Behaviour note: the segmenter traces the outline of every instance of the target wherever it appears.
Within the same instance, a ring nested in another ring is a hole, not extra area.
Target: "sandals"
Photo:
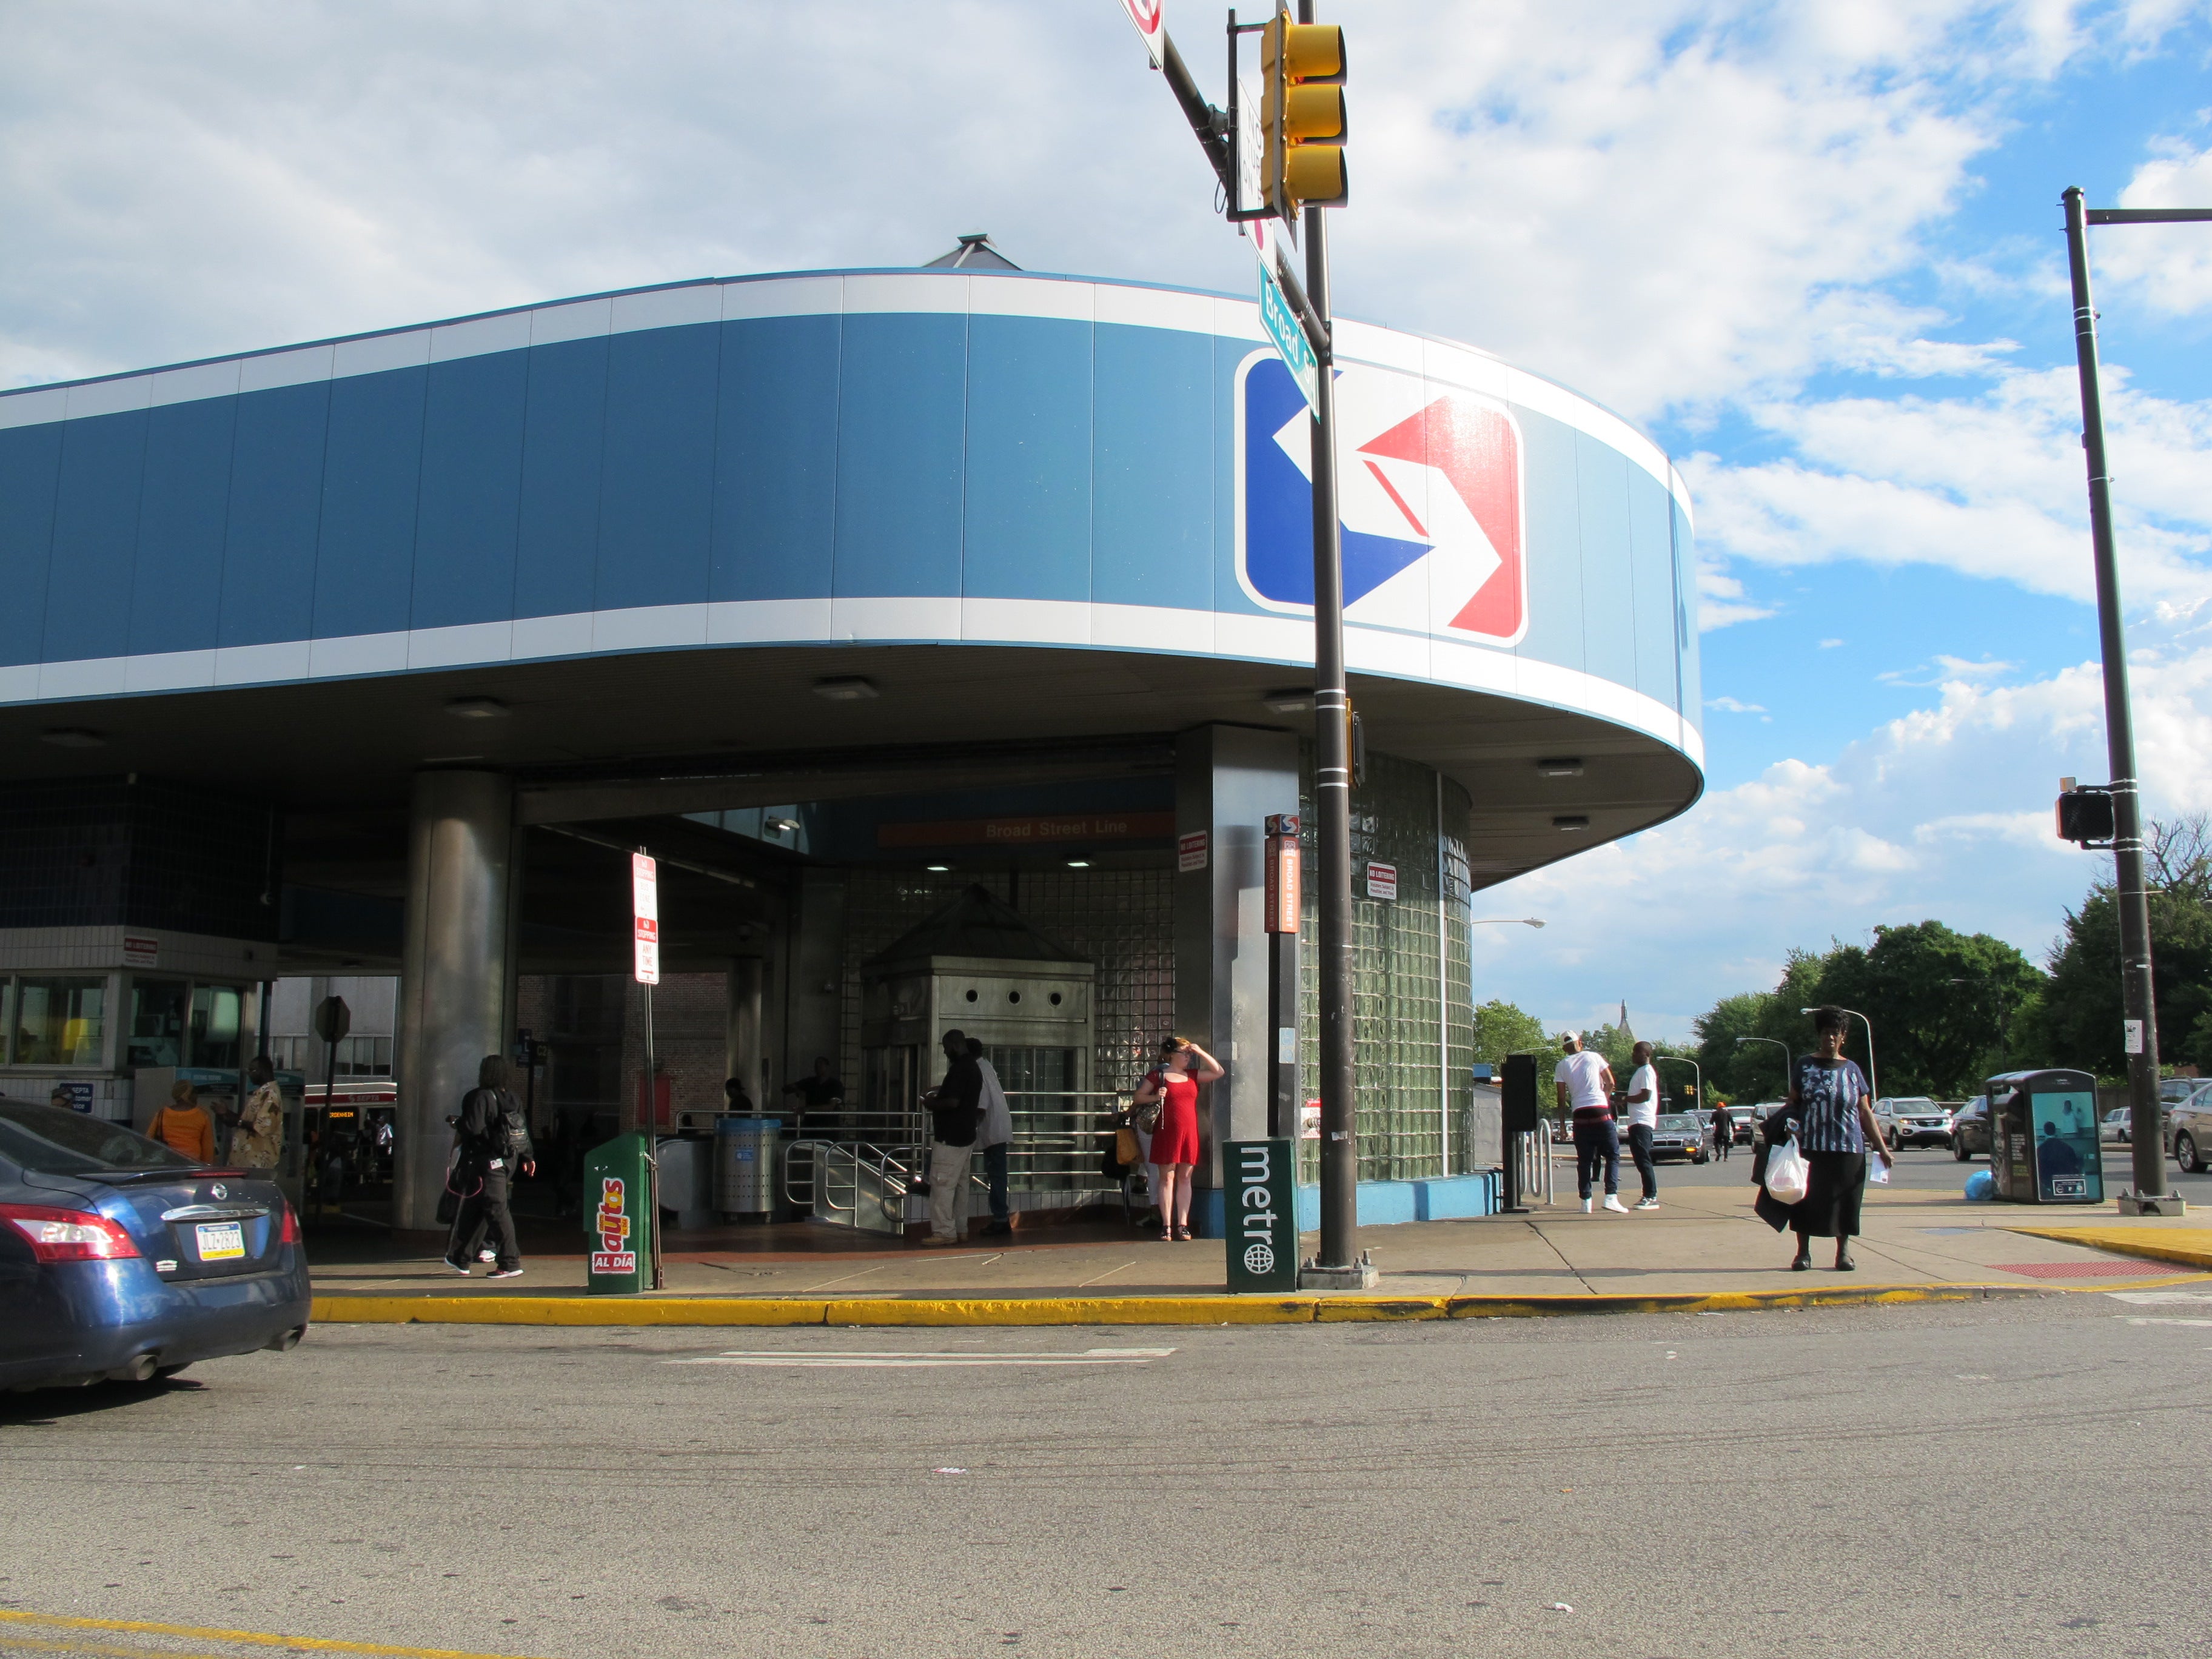
[[[1176,1229],[1176,1237],[1178,1241],[1190,1241],[1194,1239],[1194,1236],[1191,1229],[1186,1226]]]

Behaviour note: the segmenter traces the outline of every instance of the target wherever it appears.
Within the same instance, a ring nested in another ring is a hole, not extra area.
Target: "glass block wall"
[[[1471,803],[1466,791],[1424,765],[1370,753],[1364,786],[1354,791],[1352,806],[1354,962],[1353,985],[1360,1180],[1403,1180],[1466,1171],[1473,1055],[1468,872],[1463,829]],[[1318,1094],[1318,935],[1314,887],[1308,879],[1301,943],[1301,1055],[1309,1099]],[[1317,866],[1310,748],[1302,751],[1301,816],[1304,862],[1309,873]],[[1370,866],[1393,866],[1397,881],[1395,899],[1370,896]],[[1318,1179],[1318,1142],[1301,1145],[1300,1180]]]
[[[1172,1029],[1175,984],[1171,898],[1174,874],[1169,870],[1034,870],[1009,873],[926,872],[860,867],[848,872],[841,1035],[842,1077],[860,1078],[860,966],[969,885],[979,883],[1096,968],[1092,1089],[1133,1090],[1159,1040]]]

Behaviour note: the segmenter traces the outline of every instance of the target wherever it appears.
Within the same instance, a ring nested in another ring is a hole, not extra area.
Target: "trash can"
[[[780,1119],[725,1115],[715,1120],[714,1200],[715,1209],[726,1216],[769,1214],[776,1207]]]
[[[1997,1199],[2022,1203],[2101,1203],[2104,1194],[2094,1078],[2084,1072],[2047,1068],[2005,1074],[1988,1079],[1991,1170]]]
[[[622,1134],[590,1150],[585,1156],[581,1211],[583,1228],[592,1242],[587,1255],[586,1293],[633,1293],[655,1287],[658,1248],[658,1232],[650,1144],[644,1133]]]

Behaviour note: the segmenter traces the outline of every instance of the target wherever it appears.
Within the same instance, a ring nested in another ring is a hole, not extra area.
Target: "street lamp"
[[[1870,1022],[1866,1016],[1854,1010],[1843,1008],[1838,1011],[1859,1019],[1865,1027],[1869,1054],[1868,1078],[1869,1091],[1876,1100],[1880,1098],[1876,1078],[1875,1047]],[[1812,1007],[1801,1008],[1801,1013],[1810,1016],[1820,1011]]]
[[[2087,210],[2079,186],[2062,192],[2068,242],[2099,621],[2108,755],[2116,894],[2123,963],[2124,1045],[2129,1076],[2134,1190],[2118,1199],[2122,1213],[2180,1213],[2182,1203],[2168,1191],[2163,1164],[2157,1033],[2139,792],[2101,407],[2094,305],[2092,299],[2086,231],[2092,225],[2212,221],[2212,209]]]
[[[1786,1097],[1791,1085],[1790,1071],[1790,1051],[1786,1044],[1778,1040],[1755,1036],[1738,1036],[1735,1042],[1739,1046],[1747,1043],[1763,1043],[1780,1048],[1784,1054],[1783,1095]]]
[[[1655,1068],[1662,1060],[1673,1060],[1691,1065],[1695,1077],[1696,1103],[1700,1109],[1703,1105],[1702,1069],[1698,1061],[1686,1056],[1661,1055],[1655,1053],[1653,1061]]]
[[[1531,918],[1470,918],[1470,925],[1525,925],[1540,930],[1547,923],[1541,919]]]

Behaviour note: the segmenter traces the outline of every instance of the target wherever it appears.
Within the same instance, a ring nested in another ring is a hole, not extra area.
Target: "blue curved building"
[[[727,1056],[757,1093],[821,1052],[860,1087],[860,981],[866,955],[968,885],[981,884],[1097,963],[1099,1009],[1078,1094],[1120,1087],[1160,1026],[1196,1027],[1239,1058],[1214,1104],[1224,1135],[1264,1121],[1266,1057],[1280,1050],[1255,977],[1259,821],[1298,809],[1312,650],[1304,407],[1245,300],[1158,287],[966,268],[811,273],[667,285],[0,396],[0,748],[14,784],[15,891],[0,893],[11,1078],[42,1080],[79,1068],[121,1115],[135,1029],[164,1020],[140,983],[239,993],[251,1045],[252,988],[276,973],[400,967],[404,1218],[428,1202],[442,1113],[481,1054],[509,1048],[543,977],[619,972],[629,951],[619,852],[642,841],[665,853],[671,970],[726,975]],[[1348,661],[1370,760],[1358,852],[1376,983],[1363,987],[1363,1137],[1380,1180],[1464,1170],[1468,892],[1680,812],[1702,787],[1692,562],[1687,493],[1662,450],[1595,404],[1469,347],[1345,321],[1337,331]]]

